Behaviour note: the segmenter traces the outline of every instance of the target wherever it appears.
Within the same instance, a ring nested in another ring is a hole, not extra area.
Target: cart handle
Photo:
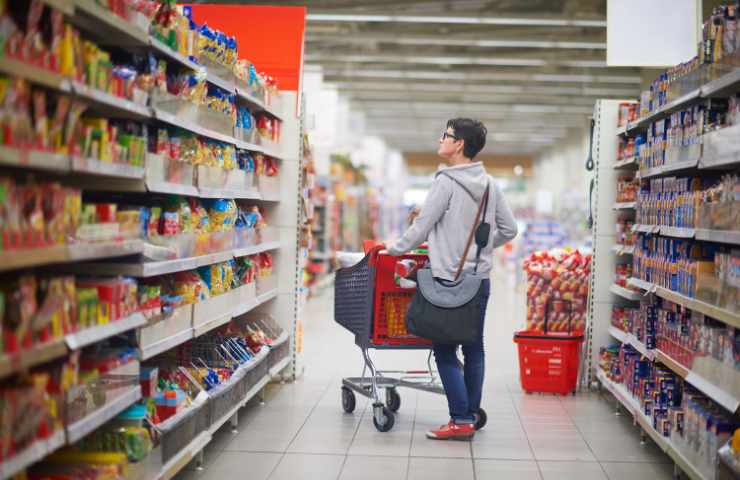
[[[386,248],[384,244],[378,244],[373,247],[367,252],[366,257],[368,257],[368,266],[375,267],[379,253]]]

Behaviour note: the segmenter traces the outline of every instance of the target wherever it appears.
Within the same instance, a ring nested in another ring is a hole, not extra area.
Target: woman
[[[447,161],[450,166],[440,166],[424,205],[411,225],[400,240],[388,248],[390,255],[401,255],[428,240],[430,264],[434,277],[453,281],[464,251],[467,237],[472,228],[479,205],[487,186],[489,186],[489,206],[486,220],[492,227],[488,244],[482,251],[478,271],[483,274],[490,274],[493,250],[517,236],[517,227],[514,218],[498,186],[486,172],[482,163],[472,161],[485,145],[487,129],[480,121],[464,118],[450,119],[439,141],[438,155]],[[434,439],[468,439],[473,437],[481,399],[484,371],[483,323],[490,290],[490,279],[483,282],[480,335],[474,343],[463,345],[464,368],[461,372],[457,356],[458,345],[434,344],[433,349],[439,373],[446,392],[450,416],[449,423],[427,433],[427,437]],[[473,269],[475,262],[475,248],[469,250],[464,269]]]

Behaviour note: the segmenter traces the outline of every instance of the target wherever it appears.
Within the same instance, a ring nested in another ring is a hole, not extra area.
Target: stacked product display
[[[585,328],[586,300],[588,296],[588,285],[586,281],[590,273],[591,255],[583,255],[578,251],[570,252],[552,251],[550,252],[534,252],[524,261],[524,267],[527,277],[527,330],[538,332],[554,332],[583,333]]]
[[[717,479],[721,469],[729,468],[734,476],[740,475],[736,466],[720,465],[721,452],[740,425],[740,304],[738,300],[738,267],[740,263],[740,227],[736,221],[738,200],[736,127],[737,97],[740,86],[736,4],[716,8],[705,26],[697,57],[660,75],[636,103],[620,103],[614,130],[617,136],[614,169],[622,173],[616,174],[616,238],[618,258],[616,285],[611,290],[615,295],[609,333],[618,343],[602,345],[598,379],[635,417],[639,424],[691,479]],[[596,267],[610,262],[597,251]]]
[[[256,65],[240,57],[235,38],[194,21],[191,11],[167,0],[134,2],[0,0],[0,272],[0,451],[0,479],[22,476],[29,479],[171,478],[191,460],[198,457],[217,429],[236,418],[238,410],[290,365],[294,318],[275,317],[280,271],[289,272],[291,265],[281,266],[282,248],[290,259],[297,246],[280,242],[281,233],[297,226],[286,220],[277,225],[285,197],[298,196],[300,185],[282,172],[298,166],[284,159],[296,156],[286,131],[298,131],[295,117],[283,118],[276,80],[258,72]]]

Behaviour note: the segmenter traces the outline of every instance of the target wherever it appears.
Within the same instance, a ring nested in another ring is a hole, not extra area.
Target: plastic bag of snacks
[[[585,329],[585,319],[591,261],[591,255],[584,255],[577,251],[552,250],[533,252],[524,262],[523,267],[527,277],[527,330],[542,332],[565,332],[582,333]]]

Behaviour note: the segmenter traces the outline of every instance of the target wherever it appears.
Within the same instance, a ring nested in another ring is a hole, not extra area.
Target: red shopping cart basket
[[[376,270],[374,300],[374,313],[372,332],[372,344],[377,345],[432,345],[428,340],[409,334],[406,328],[405,319],[407,310],[416,289],[402,288],[396,284],[394,276],[396,263],[402,259],[413,259],[423,266],[428,260],[427,255],[419,254],[408,254],[398,257],[391,256],[384,253],[378,253],[376,259]]]
[[[518,346],[521,387],[527,393],[537,392],[544,393],[556,393],[565,395],[576,390],[583,334],[573,335],[528,331],[515,332],[514,341]]]
[[[415,289],[402,288],[395,283],[394,275],[396,263],[403,259],[415,259],[421,266],[429,260],[426,254],[408,254],[396,257],[381,251],[382,246],[365,245],[370,250],[362,261],[351,267],[338,270],[335,277],[335,321],[355,334],[356,342],[360,347],[379,348],[430,348],[431,342],[408,333],[405,324],[405,315]]]

